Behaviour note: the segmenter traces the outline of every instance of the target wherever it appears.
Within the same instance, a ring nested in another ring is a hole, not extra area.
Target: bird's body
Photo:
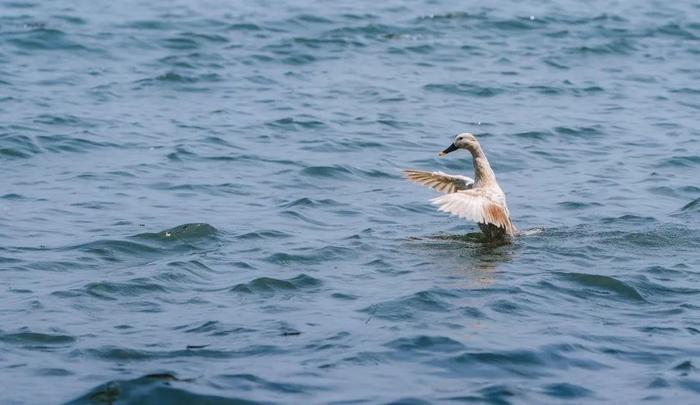
[[[466,149],[472,154],[474,166],[474,179],[465,176],[451,175],[440,172],[430,172],[407,169],[403,171],[408,179],[417,183],[431,187],[446,194],[430,200],[440,210],[478,223],[487,240],[492,241],[508,241],[516,234],[517,230],[511,220],[504,193],[498,184],[494,173],[479,143],[472,134],[465,133],[457,136],[453,144],[439,155],[443,156],[457,149]]]

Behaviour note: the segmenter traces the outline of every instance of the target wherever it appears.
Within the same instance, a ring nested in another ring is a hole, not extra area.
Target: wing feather
[[[427,186],[444,193],[455,193],[462,190],[467,190],[473,187],[474,180],[466,176],[454,175],[449,175],[439,171],[435,172],[431,172],[408,169],[404,169],[403,172],[407,179],[416,183]]]
[[[471,189],[456,192],[440,196],[431,200],[432,203],[438,206],[438,210],[480,223],[492,224],[504,228],[509,235],[515,235],[516,229],[510,220],[510,216],[504,200],[502,201],[487,191],[482,189]]]

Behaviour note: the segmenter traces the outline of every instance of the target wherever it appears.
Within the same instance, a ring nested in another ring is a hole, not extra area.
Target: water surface
[[[411,2],[202,1],[42,2],[32,0],[0,3],[0,356],[0,403],[232,403],[259,402],[303,403],[472,402],[515,403],[697,401],[700,325],[700,84],[700,6],[691,2],[503,2],[492,5],[423,0]],[[463,152],[438,160],[437,153],[460,131],[476,132],[495,169],[520,229],[542,228],[508,246],[488,247],[472,235],[478,227],[438,212],[428,202],[435,192],[401,180],[400,167],[470,174],[471,162]]]

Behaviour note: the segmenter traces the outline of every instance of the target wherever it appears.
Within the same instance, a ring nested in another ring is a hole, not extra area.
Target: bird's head
[[[441,152],[440,151],[439,156],[444,157],[445,155],[458,149],[466,149],[470,151],[474,151],[479,147],[479,143],[474,135],[470,133],[462,133],[457,135],[451,145]]]

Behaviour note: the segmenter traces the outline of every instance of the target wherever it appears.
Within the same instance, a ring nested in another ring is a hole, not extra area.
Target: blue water
[[[0,7],[0,403],[298,403],[421,403],[452,402],[535,403],[650,402],[698,403],[700,389],[700,6],[694,2],[468,2],[432,1],[48,1],[1,1]],[[475,225],[440,213],[428,201],[436,193],[403,180],[399,168],[413,168],[471,175],[471,160],[463,151],[438,160],[437,153],[463,130],[477,134],[506,193],[515,225],[531,232],[505,247],[483,245]]]

